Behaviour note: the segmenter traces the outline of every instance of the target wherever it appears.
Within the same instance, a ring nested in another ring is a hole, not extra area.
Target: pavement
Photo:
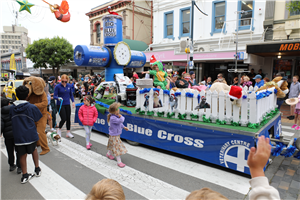
[[[74,123],[75,109],[72,109],[72,123],[71,130],[75,138],[69,139],[65,137],[66,129],[62,128],[62,142],[57,146],[49,146],[51,150],[48,154],[39,157],[42,173],[42,177],[35,177],[26,184],[20,184],[20,178],[22,177],[15,172],[8,172],[7,157],[3,137],[0,141],[1,167],[1,199],[84,199],[91,189],[94,184],[105,178],[111,178],[117,180],[122,186],[127,199],[184,199],[190,192],[204,187],[208,187],[221,193],[229,199],[249,199],[249,195],[250,187],[249,183],[250,177],[245,175],[227,170],[221,167],[173,153],[143,145],[136,146],[132,146],[123,141],[129,153],[122,156],[122,160],[127,166],[124,168],[117,167],[115,160],[110,160],[106,158],[106,152],[107,136],[102,133],[93,131],[91,139],[92,147],[88,152],[85,147],[85,132],[82,127]],[[272,186],[279,190],[281,199],[289,199],[300,200],[300,160],[293,158],[295,157],[286,158],[279,156],[271,159],[273,159],[272,163],[266,169],[265,174],[268,178]],[[283,121],[288,114],[286,113],[289,108],[286,106],[282,106],[281,112],[283,112],[282,127],[283,134],[288,137],[299,133],[289,127],[294,123]],[[31,156],[27,156],[28,171],[30,172],[34,169]],[[42,150],[38,148],[39,153]]]

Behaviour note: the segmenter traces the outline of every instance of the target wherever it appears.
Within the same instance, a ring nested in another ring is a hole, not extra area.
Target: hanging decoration
[[[161,100],[159,96],[159,91],[154,91],[153,98],[154,96],[153,103],[153,108],[156,108],[163,107],[162,101]]]
[[[202,96],[201,99],[201,101],[199,105],[194,108],[198,110],[199,109],[201,109],[210,108],[210,104],[207,103],[206,100],[205,96]]]
[[[41,0],[46,3],[50,6],[50,9],[53,14],[54,13],[55,16],[57,20],[60,20],[62,22],[68,22],[70,19],[69,5],[67,1],[66,0],[62,0],[61,4],[60,6],[56,4],[52,5],[44,0]]]
[[[24,10],[25,10],[29,13],[31,14],[30,6],[31,7],[35,5],[30,3],[29,4],[28,0],[22,0],[24,1],[17,0],[17,1],[20,5],[19,13],[20,12]]]

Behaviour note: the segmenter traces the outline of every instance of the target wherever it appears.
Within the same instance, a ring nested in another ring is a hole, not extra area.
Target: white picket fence
[[[248,123],[254,124],[255,123],[260,123],[265,115],[277,107],[276,101],[277,97],[271,89],[272,93],[267,97],[257,100],[256,95],[267,90],[256,92],[257,88],[249,87],[251,88],[243,87],[244,94],[248,97],[239,99],[241,106],[234,105],[227,94],[222,91],[218,94],[218,92],[204,91],[199,92],[196,90],[184,89],[180,91],[180,93],[171,90],[169,94],[173,94],[177,93],[178,103],[178,107],[173,111],[176,115],[171,118],[178,118],[179,113],[180,115],[186,114],[186,120],[194,120],[203,121],[203,116],[204,114],[206,119],[211,119],[212,123],[216,123],[217,120],[226,121],[226,124],[230,124],[234,122],[238,123],[242,126],[247,126]],[[153,89],[146,93],[140,94],[141,89],[138,89],[136,95],[136,108],[146,112],[149,111],[154,111],[154,116],[158,116],[157,112],[164,112],[164,117],[167,117],[167,113],[172,113],[169,103],[169,95],[160,90],[159,95],[164,107],[157,108],[153,108]],[[206,97],[206,102],[210,105],[210,109],[194,109],[200,103],[198,95]],[[145,98],[145,94],[149,95],[149,105],[147,109],[144,106]],[[185,93],[193,93],[192,97],[187,97]],[[198,118],[192,118],[190,114],[198,115]]]

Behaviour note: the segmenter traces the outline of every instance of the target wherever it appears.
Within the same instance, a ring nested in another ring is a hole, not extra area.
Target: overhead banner
[[[122,130],[121,138],[137,142],[154,147],[166,150],[188,156],[238,171],[243,173],[250,174],[247,162],[248,155],[251,147],[254,146],[255,138],[252,136],[243,135],[190,126],[161,121],[126,115],[125,118],[124,125],[129,128],[129,131]],[[108,134],[107,113],[105,114],[98,113],[98,118],[92,129]],[[79,107],[76,107],[75,123],[79,123],[82,125],[78,117],[78,113]]]

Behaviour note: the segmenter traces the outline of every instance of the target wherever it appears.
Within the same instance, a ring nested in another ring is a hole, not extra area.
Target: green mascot
[[[159,60],[158,62],[152,54],[152,57],[150,59],[150,64],[152,64],[152,70],[146,72],[142,72],[144,73],[142,74],[147,73],[154,76],[154,86],[159,86],[162,88],[160,89],[166,90],[167,80],[166,81],[167,75],[167,74],[163,69],[163,65]]]

